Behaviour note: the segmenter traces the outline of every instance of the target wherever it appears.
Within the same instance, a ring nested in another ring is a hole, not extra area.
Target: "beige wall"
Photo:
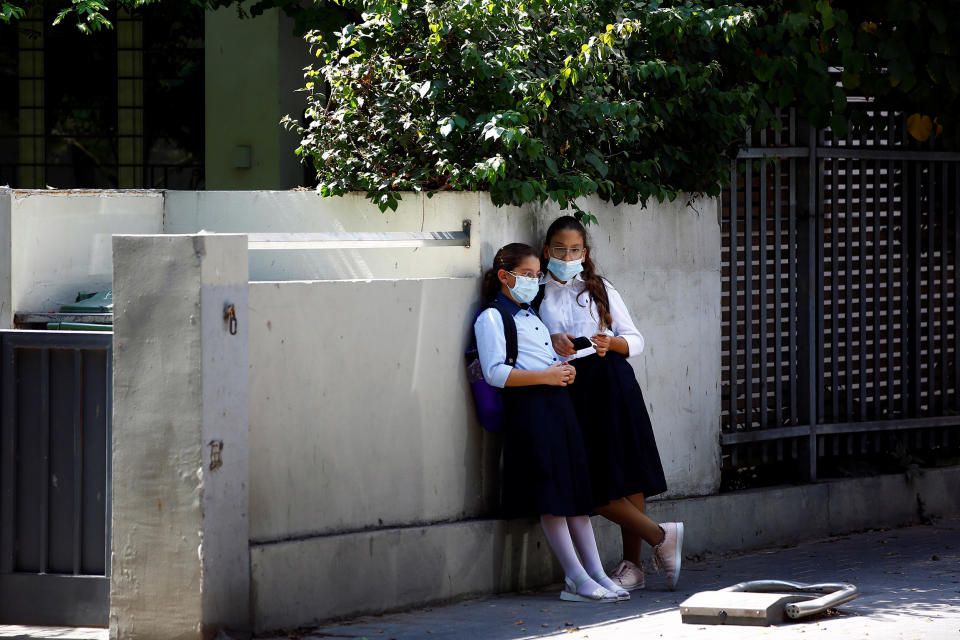
[[[102,191],[8,190],[9,218],[0,214],[0,223],[9,220],[10,256],[10,305],[14,313],[57,310],[61,304],[73,302],[79,290],[92,291],[110,288],[112,277],[111,235],[119,233],[136,234],[159,233],[162,227],[163,191]]]
[[[468,310],[478,298],[475,279],[250,283],[251,538],[259,542],[297,536],[474,517],[489,510],[484,480],[496,471],[482,466],[482,429],[475,423],[461,354],[471,324]]]
[[[478,303],[480,260],[511,239],[534,239],[559,212],[550,208],[509,212],[492,207],[483,195],[471,194],[437,200],[426,219],[441,228],[467,216],[475,221],[475,246],[448,262],[442,249],[425,248],[387,263],[359,249],[351,259],[364,261],[369,279],[301,282],[255,282],[251,284],[251,536],[256,541],[458,519],[490,513],[490,475],[463,374],[462,355],[470,330],[470,309]],[[713,494],[719,486],[720,275],[719,234],[715,200],[617,209],[592,202],[601,224],[592,229],[594,257],[624,297],[648,345],[644,353],[630,359],[644,390],[669,484],[668,496]],[[276,230],[298,228],[297,217],[309,229],[323,221],[350,220],[352,230],[393,222],[410,227],[408,211],[387,219],[361,200],[306,200],[316,211],[288,206],[302,194],[260,194],[282,215],[265,217]],[[248,219],[234,205],[200,209],[219,212],[217,231],[229,231],[230,217]],[[435,278],[445,272],[464,278]]]
[[[306,105],[303,95],[294,91],[303,86],[302,70],[311,60],[306,43],[293,34],[293,22],[278,9],[271,9],[253,19],[240,19],[234,6],[208,12],[205,17],[205,179],[207,189],[283,189],[298,186],[303,182],[303,169],[294,153],[299,137],[284,130],[278,123],[284,115],[299,116]],[[234,156],[236,147],[250,147],[252,164],[251,168],[234,168]]]

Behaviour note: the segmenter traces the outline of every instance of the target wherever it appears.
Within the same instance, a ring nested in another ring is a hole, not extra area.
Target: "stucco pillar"
[[[114,357],[112,544],[110,635],[113,639],[133,640],[141,638],[188,639],[213,637],[220,629],[243,631],[249,629],[248,286],[247,237],[242,235],[150,235],[113,237]]]

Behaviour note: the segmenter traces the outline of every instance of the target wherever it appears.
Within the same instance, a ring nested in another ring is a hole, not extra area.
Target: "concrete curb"
[[[314,624],[324,620],[403,609],[482,593],[498,593],[536,588],[559,581],[561,575],[535,520],[475,520],[456,523],[365,531],[251,547],[252,605],[256,632]],[[875,527],[889,527],[934,517],[960,515],[960,493],[949,488],[960,486],[960,466],[877,477],[829,481],[809,485],[750,490],[722,495],[650,502],[649,513],[657,521],[686,521],[685,557],[755,549]],[[619,528],[601,518],[593,518],[603,560],[611,564],[620,558]]]

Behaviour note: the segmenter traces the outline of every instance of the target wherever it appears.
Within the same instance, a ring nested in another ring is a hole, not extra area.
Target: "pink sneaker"
[[[643,570],[635,564],[628,560],[622,560],[614,569],[610,574],[611,579],[619,586],[628,591],[644,589],[645,585],[645,576]]]
[[[660,525],[665,535],[663,541],[654,547],[654,562],[658,570],[666,573],[668,588],[672,591],[675,587],[678,579],[681,566],[684,527],[683,523],[664,523]]]

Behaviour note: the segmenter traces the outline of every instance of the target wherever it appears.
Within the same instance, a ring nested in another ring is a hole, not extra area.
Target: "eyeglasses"
[[[550,247],[549,252],[551,256],[557,259],[563,259],[567,256],[574,260],[579,259],[584,255],[584,248],[580,247],[574,247],[572,248],[560,246],[553,246],[555,247]]]
[[[539,281],[544,278],[544,274],[541,272],[532,273],[534,272],[519,273],[515,273],[509,270],[506,272],[516,277],[534,278]]]

